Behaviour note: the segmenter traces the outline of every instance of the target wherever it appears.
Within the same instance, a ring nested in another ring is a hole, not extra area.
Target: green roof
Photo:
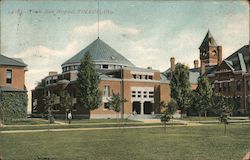
[[[135,66],[131,62],[107,44],[98,38],[99,39],[97,39],[85,48],[79,52],[74,56],[62,64],[63,65],[78,63],[82,62],[81,61],[84,57],[85,53],[89,52],[94,62],[98,62],[111,63],[118,64],[126,66]]]
[[[23,62],[21,59],[18,59],[10,58],[0,54],[0,67],[1,65],[16,66],[26,67],[28,66],[24,63]]]

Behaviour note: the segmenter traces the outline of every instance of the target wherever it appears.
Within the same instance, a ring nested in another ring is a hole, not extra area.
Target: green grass
[[[61,160],[66,159],[75,160],[79,159],[92,160],[133,160],[174,160],[178,159],[193,160],[219,160],[230,159],[234,160],[242,159],[246,152],[250,151],[250,126],[248,125],[234,124],[236,125],[228,125],[227,136],[224,136],[223,132],[224,126],[222,125],[213,125],[172,127],[168,127],[165,133],[164,128],[144,129],[132,129],[110,130],[82,131],[52,132],[30,133],[0,134],[0,153],[3,159],[25,160],[36,159],[43,156],[54,157]]]
[[[72,124],[77,123],[117,123],[117,119],[72,119]],[[131,120],[129,119],[125,120],[119,119],[119,122],[139,122],[141,121]],[[62,122],[66,122],[65,121],[64,119],[56,119],[56,121]]]
[[[22,119],[18,120],[8,121],[3,124],[7,125],[32,125],[43,124],[47,124],[48,122],[47,120],[38,118],[31,118],[27,119]]]
[[[188,116],[190,117],[186,117],[182,118],[182,120],[193,121],[219,121],[218,117],[204,117],[192,116]]]
[[[50,129],[62,129],[79,128],[91,128],[108,127],[121,127],[138,126],[149,126],[162,125],[163,127],[163,124],[159,123],[123,123],[115,124],[117,123],[111,124],[102,124],[96,123],[98,124],[91,123],[89,124],[80,124],[62,125],[52,125],[34,126],[18,126],[4,127],[0,128],[0,131],[17,130],[33,130]],[[182,123],[167,123],[167,125],[185,125]]]

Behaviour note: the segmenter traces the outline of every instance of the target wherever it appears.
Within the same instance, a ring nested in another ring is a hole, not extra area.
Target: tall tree
[[[127,102],[127,101],[126,99],[122,99],[119,93],[115,94],[112,90],[112,95],[110,99],[109,99],[107,104],[109,108],[110,109],[116,112],[117,118],[117,123],[118,121],[118,114],[121,110],[121,104],[125,102]]]
[[[67,121],[67,112],[71,110],[72,109],[72,105],[73,97],[71,97],[67,90],[63,90],[60,94],[60,104],[65,113],[65,124]]]
[[[202,111],[204,114],[206,118],[207,114],[207,111],[211,108],[212,104],[211,102],[212,100],[213,91],[208,79],[205,77],[201,77],[198,81],[198,87],[196,89],[194,95],[195,93],[194,99],[195,97],[195,101],[194,105],[196,110],[198,111],[200,117]]]
[[[100,81],[99,75],[95,69],[94,64],[91,58],[91,55],[87,52],[81,62],[78,74],[78,80],[77,78],[78,86],[78,96],[80,100],[80,104],[85,108],[89,110],[93,110],[99,107],[101,100],[101,93],[98,87],[98,85]]]
[[[191,85],[189,79],[189,71],[188,67],[183,64],[177,63],[175,67],[175,70],[173,71],[170,85],[171,87],[171,97],[175,100],[177,104],[179,109],[180,109],[182,114],[185,113],[187,108],[190,107],[191,103],[191,98],[190,100],[191,92]]]
[[[50,94],[52,95],[46,96],[44,98],[44,103],[45,101],[44,105],[45,103],[45,108],[48,113],[48,117],[49,123],[54,123],[53,112],[53,108],[56,102],[56,98],[58,97],[54,94]]]

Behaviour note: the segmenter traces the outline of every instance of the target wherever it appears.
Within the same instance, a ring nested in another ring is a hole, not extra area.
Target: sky
[[[184,63],[190,67],[193,67],[193,61],[199,58],[199,47],[209,28],[218,45],[223,46],[223,58],[225,58],[244,45],[249,44],[249,6],[247,1],[241,0],[228,0],[221,1],[217,0],[205,1],[186,0],[172,1],[143,0],[137,1],[124,1],[104,0],[99,2],[99,37],[105,42],[128,59],[134,64],[139,67],[149,67],[163,71],[170,67],[170,57],[175,57],[176,62]],[[34,89],[37,83],[51,71],[61,72],[61,65],[71,57],[84,48],[98,37],[98,1],[90,1],[40,0],[36,1],[28,0],[1,0],[1,54],[9,57],[22,58],[24,62],[28,65],[28,70],[26,73],[26,85],[28,89],[29,99],[29,110],[30,112],[31,94],[30,90]]]

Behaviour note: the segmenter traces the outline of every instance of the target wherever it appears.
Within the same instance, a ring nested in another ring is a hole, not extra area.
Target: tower
[[[200,58],[201,64],[203,63],[206,65],[204,66],[220,65],[222,61],[222,46],[218,46],[214,38],[210,32],[209,29],[204,39],[199,48],[200,52]]]

